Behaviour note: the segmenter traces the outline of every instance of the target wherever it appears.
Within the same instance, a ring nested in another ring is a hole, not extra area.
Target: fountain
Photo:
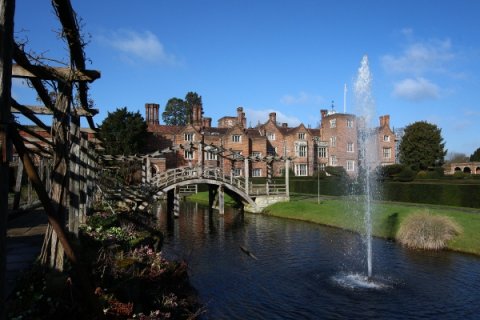
[[[361,120],[358,124],[359,139],[358,139],[360,154],[360,168],[362,168],[359,178],[363,182],[364,206],[365,239],[367,256],[367,277],[372,278],[372,223],[371,219],[372,211],[372,197],[375,190],[373,172],[378,162],[378,155],[375,135],[370,134],[373,126],[372,122],[375,114],[375,104],[371,92],[372,77],[369,69],[368,58],[365,54],[362,59],[357,78],[354,85],[355,101],[358,116]]]
[[[372,210],[373,212],[372,201],[373,195],[376,191],[374,172],[375,167],[378,165],[378,157],[377,144],[373,130],[373,121],[375,114],[375,104],[372,95],[371,84],[372,86],[372,76],[369,69],[368,58],[365,54],[362,59],[354,85],[355,104],[358,117],[357,127],[358,131],[359,169],[358,179],[362,188],[362,196],[358,199],[362,199],[361,208],[364,226],[363,240],[366,248],[366,259],[367,271],[366,275],[359,273],[342,273],[333,277],[334,281],[342,287],[350,288],[379,289],[389,287],[385,283],[385,279],[376,278],[372,279]]]

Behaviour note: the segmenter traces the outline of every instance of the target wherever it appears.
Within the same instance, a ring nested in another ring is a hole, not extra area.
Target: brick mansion
[[[321,110],[321,124],[319,128],[309,128],[302,124],[292,128],[286,123],[278,123],[274,112],[270,113],[265,122],[253,128],[247,127],[247,120],[242,107],[238,107],[235,116],[225,116],[219,119],[216,127],[212,126],[212,118],[203,116],[203,105],[197,105],[192,108],[191,122],[184,126],[161,125],[159,121],[159,105],[154,103],[145,104],[148,131],[152,133],[148,142],[149,149],[162,149],[180,144],[185,145],[191,144],[205,147],[189,149],[180,149],[168,154],[164,157],[151,162],[157,172],[172,168],[184,166],[196,166],[203,162],[205,166],[223,167],[224,172],[231,172],[236,176],[244,176],[244,161],[235,161],[235,156],[249,156],[261,158],[268,156],[291,158],[290,169],[296,176],[311,176],[316,174],[318,170],[324,170],[326,166],[342,166],[350,176],[354,176],[359,172],[359,154],[358,146],[360,118],[352,114]],[[390,115],[380,116],[379,126],[370,131],[377,141],[378,165],[395,164],[395,136],[390,127]],[[252,161],[249,167],[249,175],[253,177],[265,177],[267,173],[267,164],[263,161]],[[273,164],[273,176],[283,176],[286,163],[276,160]],[[227,158],[220,156],[215,147],[226,150],[234,156]]]

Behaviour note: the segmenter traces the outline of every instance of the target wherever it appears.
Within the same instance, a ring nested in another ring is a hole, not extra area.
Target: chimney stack
[[[269,112],[269,120],[273,122],[275,125],[276,123],[276,114],[275,112],[271,112],[270,114]]]
[[[211,128],[211,126],[212,118],[208,117],[204,117],[206,118],[203,118],[203,127],[207,128]]]
[[[151,103],[146,103],[145,105],[146,115],[146,119],[147,125],[158,125],[159,123],[159,104]]]

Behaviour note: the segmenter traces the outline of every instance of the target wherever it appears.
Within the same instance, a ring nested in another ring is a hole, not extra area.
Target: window
[[[391,159],[391,148],[383,148],[383,159]]]
[[[251,155],[252,157],[256,157],[261,158],[262,156],[261,152],[255,151],[253,151]]]
[[[277,154],[277,148],[272,146],[267,146],[267,155],[274,156],[278,155]]]
[[[386,142],[390,142],[390,136],[388,135],[384,135],[383,137],[383,141]]]
[[[295,144],[295,155],[298,157],[307,157],[307,145],[305,144]]]
[[[353,128],[353,120],[349,119],[347,119],[347,128]]]
[[[318,150],[318,157],[323,158],[327,158],[327,148],[325,147],[319,147]]]
[[[347,143],[347,152],[354,152],[354,144],[352,143]]]
[[[234,177],[238,177],[241,176],[241,171],[243,171],[239,168],[234,168],[232,173]]]
[[[332,166],[336,166],[337,164],[337,157],[335,155],[331,155],[333,156],[330,156],[330,165]]]
[[[336,147],[336,136],[332,136],[331,138],[330,136],[330,146],[335,147]]]
[[[187,141],[194,141],[194,135],[195,137],[194,133],[184,133],[184,140]]]
[[[232,135],[232,142],[236,142],[237,143],[241,142],[241,135]]]
[[[217,154],[210,151],[209,151],[205,153],[205,159],[208,160],[217,160],[218,158]]]
[[[321,163],[320,162],[319,167],[321,171],[325,171],[326,165],[325,163]]]
[[[336,119],[331,119],[330,122],[330,128],[336,128]]]
[[[295,175],[298,176],[307,176],[308,174],[308,169],[307,164],[295,164]]]
[[[298,139],[301,140],[305,140],[305,138],[306,134],[304,133],[298,133]]]
[[[261,177],[261,173],[262,173],[260,168],[254,168],[252,171],[252,177]]]
[[[347,160],[347,170],[348,172],[352,172],[355,171],[355,162],[352,160]]]
[[[190,150],[184,150],[184,158],[188,160],[192,160],[194,157],[194,151]]]
[[[275,133],[269,132],[267,132],[267,139],[270,140],[275,140]]]

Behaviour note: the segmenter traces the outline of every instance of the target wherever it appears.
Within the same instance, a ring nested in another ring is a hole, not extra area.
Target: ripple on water
[[[389,289],[393,287],[393,283],[391,280],[380,277],[369,277],[363,274],[357,273],[345,273],[343,272],[330,277],[334,284],[343,288],[353,290],[384,290]]]

